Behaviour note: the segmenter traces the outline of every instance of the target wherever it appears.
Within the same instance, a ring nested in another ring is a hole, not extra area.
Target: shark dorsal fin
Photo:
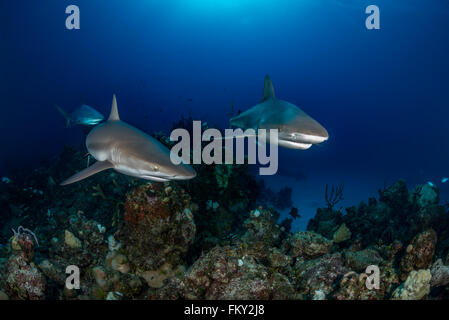
[[[269,75],[266,75],[264,82],[264,91],[263,95],[262,102],[275,97],[274,87],[273,86],[272,81]]]
[[[108,120],[109,121],[118,121],[120,120],[118,110],[116,98],[115,94],[114,93],[113,98],[112,105],[110,114]]]

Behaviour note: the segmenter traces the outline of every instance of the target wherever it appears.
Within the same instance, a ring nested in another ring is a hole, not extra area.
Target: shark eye
[[[153,167],[153,171],[158,172],[159,171],[159,167],[156,165],[154,166]]]

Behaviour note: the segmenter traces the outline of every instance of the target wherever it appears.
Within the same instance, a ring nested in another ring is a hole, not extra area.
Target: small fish
[[[93,108],[87,105],[83,104],[72,112],[68,113],[57,105],[55,105],[56,109],[61,113],[66,120],[66,126],[67,128],[71,126],[79,125],[92,126],[96,125],[104,120],[104,116],[99,112]]]
[[[434,187],[434,184],[433,183],[429,181],[430,182],[427,182],[428,185],[432,187]]]
[[[447,183],[445,182],[449,181],[449,178],[442,178],[441,182],[443,183]]]

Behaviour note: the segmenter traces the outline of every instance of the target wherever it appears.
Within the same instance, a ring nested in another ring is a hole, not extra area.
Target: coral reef
[[[167,263],[172,266],[176,266],[181,263],[184,256],[193,242],[196,230],[189,195],[176,185],[150,183],[136,188],[127,195],[125,206],[124,222],[114,237],[122,244],[119,250],[125,255],[130,264],[130,268],[143,272],[157,269]]]
[[[14,255],[9,258],[8,263],[6,277],[8,295],[13,299],[24,299],[37,300],[45,298],[45,291],[46,281],[43,275],[33,263],[29,263],[20,255]]]
[[[257,262],[255,258],[250,254],[246,254],[244,249],[237,247],[225,246],[227,247],[216,247],[198,259],[191,267],[182,281],[181,286],[183,292],[183,296],[188,299],[294,299],[296,294],[292,284],[286,276],[273,270],[272,272],[265,266]]]
[[[32,237],[33,233],[26,229],[20,228],[16,231],[10,241],[10,245],[12,253],[7,262],[6,272],[5,276],[6,282],[6,293],[3,292],[3,299],[9,299],[7,298],[24,300],[25,299],[36,300],[45,299],[45,294],[46,280],[44,276],[39,270],[34,263],[34,248],[35,244]],[[21,229],[30,232],[28,233],[22,233]]]
[[[283,246],[284,251],[288,252],[289,255],[295,258],[297,257],[301,257],[305,259],[312,259],[317,258],[321,256],[330,252],[332,245],[332,241],[329,240],[317,233],[306,231],[304,232],[297,232],[289,236],[289,238],[284,241]]]
[[[62,173],[85,167],[81,152],[66,148],[60,157],[30,174],[0,181],[2,195],[0,199],[1,217],[0,244],[0,299],[57,299],[80,300],[89,299],[112,300],[135,299],[311,299],[315,300],[380,299],[449,299],[449,207],[439,204],[439,189],[430,184],[419,185],[410,191],[402,180],[379,191],[379,197],[345,209],[335,209],[343,195],[343,186],[327,187],[326,207],[317,209],[315,217],[309,221],[306,231],[290,232],[292,220],[300,217],[297,209],[292,208],[290,217],[280,221],[279,211],[291,207],[291,188],[282,188],[277,194],[257,180],[246,165],[197,165],[198,178],[191,181],[171,183],[149,183],[111,172],[104,172],[72,186],[61,188],[56,183],[64,178]],[[80,271],[80,288],[75,290],[66,289],[67,266],[77,266]],[[367,288],[367,266],[376,266],[379,271],[379,288]],[[157,136],[164,145],[172,143],[162,133]]]
[[[293,268],[292,273],[293,273],[292,277],[295,281],[297,289],[301,294],[308,296],[313,296],[315,292],[319,290],[327,296],[328,295],[335,290],[339,278],[351,270],[345,267],[340,253],[335,253],[333,254],[327,254],[319,258],[305,261],[298,259]]]
[[[367,266],[374,265],[381,266],[385,263],[377,250],[369,248],[363,250],[352,252],[353,251],[348,251],[344,253],[344,257],[345,265],[352,270],[358,272],[364,272]]]

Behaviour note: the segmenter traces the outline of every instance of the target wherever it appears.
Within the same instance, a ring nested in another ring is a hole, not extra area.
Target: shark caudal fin
[[[68,113],[60,107],[59,106],[55,104],[54,107],[55,105],[55,107],[61,114],[65,119],[66,121],[66,127],[67,129],[70,125],[70,117]]]
[[[97,173],[115,167],[108,161],[98,161],[89,167],[77,173],[61,183],[60,185],[64,186],[70,184],[77,182]]]
[[[112,105],[110,114],[108,120],[109,121],[118,121],[120,120],[118,110],[116,98],[115,94],[114,93],[113,98]]]
[[[264,82],[264,88],[263,97],[261,102],[263,102],[267,100],[275,97],[274,87],[273,86],[272,81],[269,75],[266,75]]]

